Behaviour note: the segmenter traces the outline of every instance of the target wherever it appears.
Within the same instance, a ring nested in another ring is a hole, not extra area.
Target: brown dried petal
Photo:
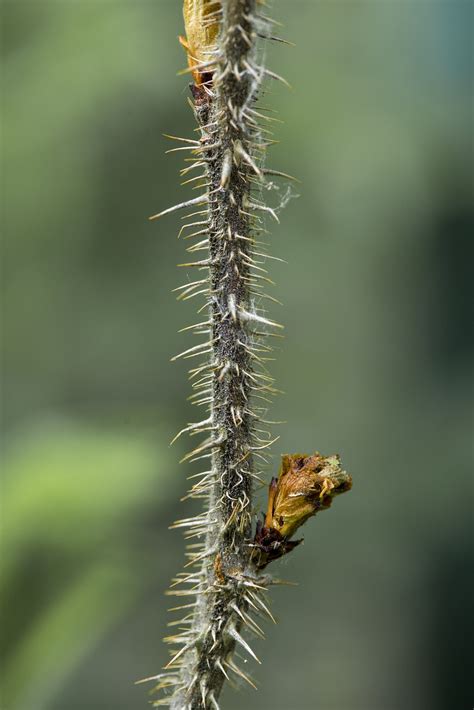
[[[352,478],[341,468],[339,456],[335,455],[324,458],[317,451],[314,455],[301,454],[283,455],[281,469],[274,494],[273,507],[270,526],[275,529],[285,538],[290,538],[305,521],[320,510],[328,508],[335,496],[350,489],[352,485]]]

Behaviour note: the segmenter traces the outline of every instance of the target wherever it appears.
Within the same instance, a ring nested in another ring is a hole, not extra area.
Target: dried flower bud
[[[202,63],[207,62],[211,59],[210,53],[214,47],[220,24],[219,12],[221,8],[220,2],[215,0],[184,0],[183,13],[185,25],[186,37],[179,37],[180,43],[186,48],[188,56],[188,64],[191,69]],[[196,85],[202,85],[208,76],[198,70],[193,70],[193,75]]]
[[[262,568],[271,561],[280,557],[293,549],[301,540],[294,541],[290,540],[300,526],[310,517],[331,506],[333,497],[351,489],[353,479],[341,468],[339,456],[323,457],[317,451],[314,455],[294,454],[282,456],[282,461],[278,479],[273,478],[269,487],[268,505],[264,523],[258,523],[255,540],[257,567]]]

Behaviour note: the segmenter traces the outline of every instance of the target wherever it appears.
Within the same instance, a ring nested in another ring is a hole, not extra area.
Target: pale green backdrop
[[[276,0],[273,14],[286,25],[277,31],[297,44],[270,48],[268,60],[294,86],[291,92],[276,84],[265,100],[284,120],[269,164],[300,177],[299,198],[290,201],[271,237],[272,253],[289,263],[271,262],[275,296],[285,304],[270,312],[287,326],[273,370],[284,393],[275,404],[271,418],[284,421],[268,478],[277,471],[279,453],[297,451],[339,452],[354,478],[354,490],[305,527],[305,545],[281,562],[277,574],[300,585],[274,590],[274,612],[280,622],[256,648],[264,665],[247,664],[261,688],[223,695],[225,710],[438,710],[471,708],[473,696],[469,681],[469,432],[471,423],[468,378],[472,354],[469,273],[472,262],[472,114],[469,93],[473,4],[467,0]],[[179,215],[150,225],[147,216],[192,194],[178,185],[179,155],[163,156],[169,146],[161,134],[193,135],[186,78],[175,76],[186,60],[176,38],[182,31],[180,3],[167,0],[8,0],[3,2],[3,320],[2,653],[4,710],[137,710],[148,707],[147,686],[134,686],[135,679],[158,672],[168,655],[160,640],[166,632],[166,585],[183,561],[182,539],[167,526],[192,508],[177,501],[185,493],[188,468],[178,464],[187,442],[167,443],[191,416],[184,366],[169,358],[192,342],[177,330],[193,321],[193,304],[178,305],[171,291],[185,276],[174,267],[185,255],[178,239]]]

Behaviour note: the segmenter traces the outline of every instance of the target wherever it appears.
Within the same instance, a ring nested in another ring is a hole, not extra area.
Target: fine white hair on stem
[[[277,440],[264,428],[268,406],[277,390],[266,366],[273,350],[266,337],[282,327],[267,315],[261,301],[279,302],[261,290],[271,282],[264,265],[267,255],[264,243],[266,215],[278,221],[277,209],[262,201],[263,190],[276,189],[265,177],[271,175],[291,179],[287,174],[264,167],[266,149],[273,143],[268,126],[259,123],[272,121],[259,106],[265,77],[285,81],[265,67],[261,40],[272,39],[271,20],[261,15],[262,0],[185,0],[186,41],[182,40],[189,54],[192,77],[193,108],[198,128],[198,140],[166,136],[184,144],[167,152],[182,151],[191,154],[181,172],[184,182],[202,191],[200,195],[154,214],[151,221],[184,209],[189,212],[179,232],[191,254],[204,251],[206,256],[179,266],[198,268],[198,276],[174,290],[181,301],[202,297],[199,322],[181,329],[205,337],[204,342],[186,348],[171,360],[203,360],[189,370],[193,391],[189,400],[208,411],[204,418],[181,429],[173,441],[184,434],[208,436],[181,460],[190,462],[206,460],[205,470],[190,477],[195,479],[187,496],[204,500],[204,512],[178,521],[171,527],[182,528],[189,543],[185,570],[174,578],[169,593],[196,600],[175,609],[184,612],[183,618],[170,622],[174,632],[165,639],[172,646],[171,657],[162,674],[152,677],[163,694],[153,705],[168,706],[173,710],[217,708],[223,684],[234,675],[255,687],[253,680],[237,666],[233,656],[237,646],[260,663],[243,633],[264,637],[256,618],[266,615],[274,620],[263,597],[271,579],[258,570],[253,560],[252,527],[254,481],[261,481],[258,461],[267,462],[267,450]]]

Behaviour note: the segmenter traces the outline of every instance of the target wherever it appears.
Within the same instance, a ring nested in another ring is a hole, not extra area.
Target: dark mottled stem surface
[[[239,611],[244,614],[248,605],[244,598],[254,572],[249,566],[251,528],[253,417],[250,407],[252,382],[251,283],[252,216],[249,210],[252,176],[256,172],[243,157],[252,155],[256,129],[245,121],[245,111],[254,97],[256,86],[255,80],[244,67],[254,59],[256,34],[250,19],[255,11],[255,0],[228,0],[223,3],[223,17],[220,35],[219,62],[207,90],[195,90],[196,114],[201,130],[203,146],[211,146],[206,152],[209,202],[209,255],[211,355],[211,406],[212,438],[209,443],[212,454],[212,487],[209,493],[209,513],[205,557],[201,564],[198,599],[190,634],[190,646],[181,662],[181,682],[171,706],[175,710],[215,707],[227,673],[232,667],[231,655],[237,641],[241,644]]]

